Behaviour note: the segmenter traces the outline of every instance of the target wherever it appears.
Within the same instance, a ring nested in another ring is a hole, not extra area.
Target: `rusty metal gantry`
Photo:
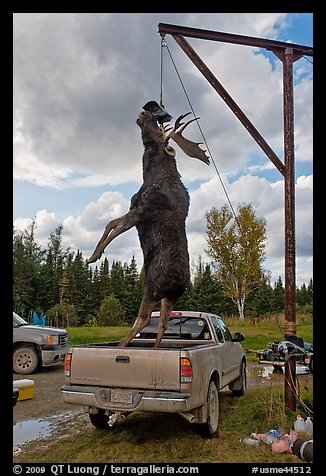
[[[158,31],[162,38],[169,33],[198,69],[235,114],[264,152],[284,177],[284,206],[285,228],[285,319],[284,338],[288,339],[296,336],[296,291],[295,268],[295,185],[294,162],[294,112],[293,89],[293,63],[304,56],[313,56],[313,47],[267,39],[207,30],[168,24],[159,23]],[[283,62],[283,106],[284,128],[284,164],[278,157],[258,131],[229,94],[189,44],[184,37],[188,37],[262,48],[273,52]],[[296,376],[296,368],[295,357],[292,357],[285,362],[285,378],[284,387],[285,405],[293,411],[296,407],[296,390],[295,386]]]

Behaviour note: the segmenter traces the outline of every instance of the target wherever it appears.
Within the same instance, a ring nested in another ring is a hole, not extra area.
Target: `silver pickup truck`
[[[243,334],[237,332],[232,336],[224,321],[218,316],[204,312],[182,311],[173,311],[170,316],[168,327],[158,348],[154,347],[159,316],[159,312],[153,312],[150,323],[131,342],[127,347],[117,347],[118,342],[90,344],[72,346],[66,357],[64,366],[65,384],[61,389],[64,401],[71,404],[82,405],[89,414],[90,421],[96,428],[108,428],[132,412],[172,412],[177,413],[196,426],[201,433],[212,436],[217,432],[219,417],[219,391],[228,386],[234,395],[242,396],[246,390],[246,362],[244,350],[240,342],[244,340]]]
[[[30,325],[20,316],[13,311],[13,371],[18,374],[31,374],[40,366],[46,367],[54,365],[64,361],[65,356],[69,349],[68,336],[67,330],[49,326],[42,326]]]

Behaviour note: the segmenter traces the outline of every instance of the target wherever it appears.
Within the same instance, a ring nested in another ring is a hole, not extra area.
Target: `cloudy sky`
[[[313,46],[313,14],[304,13],[14,13],[13,18],[14,150],[13,167],[14,177],[13,216],[15,230],[25,229],[34,217],[37,223],[36,240],[45,247],[49,236],[59,224],[63,225],[63,247],[82,251],[85,258],[90,257],[108,221],[128,212],[131,197],[143,183],[141,162],[143,147],[136,119],[144,104],[150,100],[160,101],[161,83],[161,41],[157,26],[159,22],[277,40]],[[266,218],[268,239],[266,245],[267,258],[263,266],[272,273],[272,283],[281,276],[284,282],[284,182],[282,176],[227,106],[177,45],[171,35],[167,35],[162,53],[163,103],[172,117],[194,110],[212,157],[211,166],[187,157],[176,145],[178,169],[190,194],[190,209],[187,221],[187,231],[191,261],[196,264],[199,256],[207,262],[205,212],[214,207],[219,208],[230,200],[234,209],[241,203],[253,203],[257,216]],[[272,53],[257,48],[186,38],[283,162],[283,126],[282,63]],[[313,212],[312,84],[313,72],[312,57],[303,57],[294,64],[296,219],[296,277],[298,286],[313,277],[312,247],[313,233]],[[142,254],[136,230],[132,229],[114,240],[104,252],[108,259],[129,262],[134,254],[140,270],[142,263]],[[195,122],[186,129],[186,137],[197,142],[204,141]]]

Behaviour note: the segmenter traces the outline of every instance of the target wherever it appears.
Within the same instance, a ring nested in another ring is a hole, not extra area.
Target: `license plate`
[[[112,403],[116,403],[131,404],[133,400],[133,395],[130,393],[119,392],[117,391],[111,390],[111,401]]]

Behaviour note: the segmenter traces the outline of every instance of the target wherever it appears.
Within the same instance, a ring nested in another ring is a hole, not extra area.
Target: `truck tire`
[[[13,371],[18,374],[23,374],[25,375],[33,373],[36,370],[40,363],[40,360],[36,350],[33,346],[26,345],[19,347],[14,351],[13,356]]]
[[[209,385],[207,396],[207,422],[203,424],[197,424],[197,428],[198,432],[204,436],[208,436],[211,437],[215,435],[217,431],[218,427],[219,417],[219,399],[218,390],[214,381],[211,381]]]
[[[246,392],[247,384],[246,369],[246,365],[245,361],[242,361],[240,369],[240,374],[238,378],[230,384],[229,383],[229,388],[235,396],[243,396]]]
[[[99,409],[99,412],[96,414],[89,414],[89,418],[92,425],[97,428],[100,429],[108,429],[109,427],[108,422],[110,414],[106,414],[104,409]]]

